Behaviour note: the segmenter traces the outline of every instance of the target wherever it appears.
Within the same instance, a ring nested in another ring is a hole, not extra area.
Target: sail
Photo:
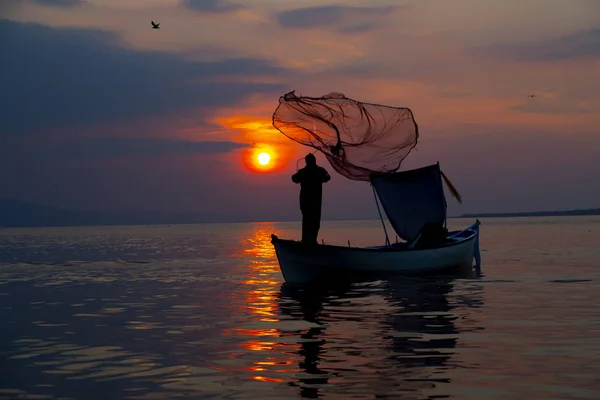
[[[410,242],[417,238],[420,232],[426,224],[430,223],[443,226],[446,219],[447,205],[444,193],[440,168],[439,163],[417,169],[391,173],[374,175],[371,178],[371,182],[383,207],[385,213],[393,228],[399,237]]]

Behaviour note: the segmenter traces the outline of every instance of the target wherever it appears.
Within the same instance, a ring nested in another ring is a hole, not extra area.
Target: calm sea
[[[284,399],[307,398],[344,399],[600,399],[600,217],[565,217],[553,218],[481,219],[482,266],[479,274],[422,279],[402,278],[308,291],[284,285],[270,241],[270,234],[299,238],[300,224],[276,223],[25,229],[0,230],[0,370],[0,399]],[[320,237],[329,243],[360,245],[383,244],[385,238],[379,221],[324,222]],[[450,220],[451,228],[467,226],[472,220]]]

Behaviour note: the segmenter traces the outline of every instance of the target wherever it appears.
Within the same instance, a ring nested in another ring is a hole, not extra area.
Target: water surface
[[[1,398],[62,399],[127,399],[232,398],[421,399],[440,398],[463,399],[600,399],[600,283],[600,218],[594,217],[483,219],[481,229],[482,273],[421,279],[406,278],[308,290],[284,285],[270,241],[271,232],[283,237],[299,237],[300,225],[283,223],[20,229],[0,229],[0,299],[3,328],[0,335]],[[324,222],[321,236],[329,243],[361,245],[382,244],[385,239],[378,221]],[[466,226],[471,220],[451,220],[452,227]]]

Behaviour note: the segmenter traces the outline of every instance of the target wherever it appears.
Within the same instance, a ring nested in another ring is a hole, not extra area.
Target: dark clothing
[[[433,223],[429,222],[424,225],[420,232],[416,246],[416,248],[423,249],[434,248],[440,245],[445,242],[448,234],[448,230],[442,224],[438,223]]]
[[[301,185],[300,198],[300,208],[303,216],[302,223],[302,242],[309,243],[316,243],[320,225],[322,202],[322,184],[329,181],[331,177],[325,169],[315,164],[309,164],[292,176],[292,181]]]

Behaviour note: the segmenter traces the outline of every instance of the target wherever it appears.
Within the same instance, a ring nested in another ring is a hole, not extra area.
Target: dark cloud
[[[69,126],[91,125],[159,115],[190,109],[218,107],[232,104],[255,92],[283,91],[278,85],[251,83],[228,82],[221,79],[217,82],[210,79],[245,74],[278,74],[282,70],[266,62],[254,59],[235,59],[211,62],[191,62],[169,53],[137,51],[120,46],[115,36],[105,32],[76,29],[54,29],[41,25],[20,23],[2,20],[0,24],[0,45],[3,49],[0,78],[0,85],[3,89],[0,104],[4,117],[0,129],[0,134],[42,132]],[[161,32],[148,30],[153,35]]]
[[[196,11],[214,13],[224,13],[234,11],[245,7],[243,5],[225,0],[183,0],[183,4],[187,7]]]
[[[596,28],[583,31],[569,35],[535,43],[528,44],[506,45],[488,47],[482,50],[488,54],[493,54],[520,61],[542,61],[540,62],[567,60],[576,58],[595,57],[600,57],[600,28]]]
[[[380,18],[386,16],[397,7],[356,7],[332,5],[330,6],[325,6],[302,8],[293,10],[283,11],[277,15],[277,21],[281,26],[289,28],[332,28],[342,32],[350,33],[364,31],[373,29],[381,22]]]
[[[66,7],[74,6],[80,4],[84,2],[83,0],[29,0],[30,2],[37,3],[43,5]]]
[[[246,144],[227,141],[192,141],[161,139],[117,138],[100,138],[77,141],[69,143],[68,151],[74,156],[83,157],[95,157],[102,158],[106,157],[139,156],[155,156],[177,154],[210,154],[223,153],[250,146]]]
[[[107,137],[109,138],[85,138],[66,141],[46,141],[34,144],[22,141],[18,142],[5,140],[0,150],[0,154],[5,161],[18,162],[25,159],[41,161],[71,160],[88,161],[96,159],[115,158],[123,158],[173,155],[198,154],[213,154],[224,153],[250,146],[248,144],[225,141],[190,141],[173,139],[127,138]]]

